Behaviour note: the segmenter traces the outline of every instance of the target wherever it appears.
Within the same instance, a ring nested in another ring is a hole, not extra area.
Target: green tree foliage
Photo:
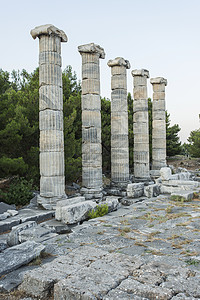
[[[107,98],[102,98],[101,101],[101,113],[102,133],[102,156],[103,158],[102,163],[103,173],[106,174],[110,174],[111,166],[111,104],[110,100],[106,99]]]
[[[39,71],[37,68],[32,74],[28,74],[25,70],[12,72],[10,78],[8,72],[0,71],[0,178],[18,174],[18,175],[26,177],[27,180],[34,179],[34,184],[39,185]],[[63,71],[63,98],[64,102],[63,106],[64,116],[65,144],[65,154],[66,180],[77,180],[81,174],[81,91],[80,82],[77,82],[76,74],[72,70],[70,65]]]
[[[179,131],[181,130],[178,124],[176,124],[172,126],[170,126],[170,113],[169,115],[166,111],[166,144],[167,156],[173,156],[181,153],[182,149],[181,148],[181,143],[178,136]],[[150,161],[152,158],[152,102],[150,97],[148,100],[148,105],[149,125],[149,141],[150,157]]]
[[[31,190],[33,189],[32,180],[28,181],[25,178],[21,177],[15,177],[9,186],[4,192],[0,190],[0,198],[3,198],[4,202],[8,203],[9,204],[14,204],[18,206],[21,206],[26,205],[33,196],[33,192]]]
[[[17,174],[25,176],[28,178],[34,178],[35,182],[38,182],[39,175],[38,152],[39,135],[38,124],[38,101],[39,95],[38,91],[39,87],[38,72],[38,68],[30,75],[23,69],[21,73],[13,71],[11,77],[13,81],[9,81],[9,74],[1,70],[0,73],[0,82],[2,85],[0,88],[1,93],[0,94],[0,177],[4,177]],[[33,161],[33,155],[37,159]]]
[[[188,139],[189,145],[187,144],[186,148],[189,153],[190,154],[194,157],[195,157],[199,158],[200,156],[200,129],[196,129],[198,130],[191,131],[190,135]]]
[[[91,219],[104,216],[104,215],[108,214],[108,204],[100,204],[102,205],[98,205],[95,209],[92,209],[92,211],[88,213],[89,220],[90,219]]]
[[[188,157],[190,154],[190,144],[186,143],[183,143],[181,146],[181,155],[184,155]]]
[[[129,147],[129,164],[130,172],[134,171],[133,170],[133,154],[134,142],[133,125],[133,100],[131,96],[131,93],[128,93],[127,99],[128,109],[128,129]]]
[[[37,68],[33,73],[29,74],[24,70],[20,71],[14,71],[10,74],[0,69],[0,178],[16,175],[23,176],[28,180],[33,179],[35,185],[39,186],[39,71]],[[65,161],[65,173],[67,181],[78,181],[81,177],[81,147],[82,141],[81,134],[81,86],[77,79],[75,72],[72,71],[72,67],[68,66],[63,72],[63,101],[64,123]],[[102,137],[103,171],[106,174],[110,173],[111,161],[111,103],[109,99],[101,98]],[[180,142],[177,134],[181,130],[177,124],[170,127],[169,115],[167,115],[167,121],[166,125],[167,135],[167,155],[173,155],[178,154],[180,150]],[[129,141],[130,170],[133,166],[133,100],[129,92],[127,99],[128,105]],[[152,104],[151,99],[148,99],[149,119],[150,148],[151,150],[152,130]],[[199,131],[191,133],[190,141],[195,149],[198,142],[197,138]]]
[[[166,111],[166,142],[167,152],[167,156],[172,156],[180,154],[182,149],[181,148],[181,142],[180,142],[178,134],[181,129],[178,124],[176,124],[172,126],[170,126],[170,113],[169,115]]]
[[[63,82],[63,96],[64,128],[65,153],[65,175],[67,181],[76,181],[80,179],[81,175],[81,161],[82,163],[81,156],[82,135],[81,114],[81,90],[80,83],[77,82],[76,74],[72,72],[72,67],[68,66],[64,71],[62,76]]]

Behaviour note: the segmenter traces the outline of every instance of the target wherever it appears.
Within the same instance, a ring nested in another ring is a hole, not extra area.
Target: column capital
[[[52,24],[48,24],[44,25],[38,26],[31,30],[30,33],[34,40],[42,35],[46,35],[48,36],[55,35],[61,38],[61,42],[67,42],[68,40],[67,36],[64,31],[59,29],[53,25]]]
[[[129,61],[124,59],[125,58],[119,57],[114,58],[116,59],[110,60],[109,60],[107,64],[109,67],[120,66],[124,66],[127,68],[125,69],[130,69],[131,66]]]
[[[135,69],[134,71],[133,69],[131,73],[133,77],[136,76],[147,76],[145,77],[149,78],[149,71],[145,69]]]
[[[167,79],[166,79],[162,77],[158,77],[154,78],[151,78],[150,81],[151,84],[163,84],[164,83],[166,87],[167,85]]]
[[[103,58],[105,58],[105,53],[103,48],[98,45],[93,43],[91,43],[87,44],[78,46],[78,50],[80,54],[85,53],[97,53],[99,54],[99,58],[105,59]]]

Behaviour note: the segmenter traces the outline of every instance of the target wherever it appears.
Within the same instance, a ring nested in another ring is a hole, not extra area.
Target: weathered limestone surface
[[[149,178],[149,128],[148,113],[147,78],[149,78],[149,71],[144,69],[139,70],[133,70],[132,75],[134,78],[134,88],[133,92],[134,96],[133,107],[133,121],[134,143],[134,175],[135,179],[144,180],[150,179]]]
[[[200,187],[199,182],[195,181],[189,181],[175,180],[171,180],[169,181],[163,181],[160,188],[161,193],[165,194],[166,193],[168,194],[175,193],[183,191],[194,191],[198,192],[198,191]]]
[[[24,209],[19,210],[17,215],[14,216],[2,221],[0,221],[0,234],[10,230],[15,226],[29,221],[36,221],[37,223],[42,222],[46,220],[52,219],[55,215],[55,211],[53,210],[49,211],[37,209],[24,208]]]
[[[160,170],[161,179],[163,180],[167,180],[171,179],[172,173],[171,169],[168,167],[162,167]]]
[[[161,77],[156,77],[158,78],[151,78],[150,81],[153,86],[153,95],[152,118],[152,170],[158,170],[166,166],[166,133],[165,100],[165,87],[167,84],[167,80]]]
[[[160,175],[161,175],[160,179],[157,180],[160,181],[160,189],[161,193],[166,193],[170,194],[171,193],[179,195],[184,194],[183,196],[186,200],[190,200],[194,191],[198,192],[198,191],[200,187],[200,182],[191,180],[191,173],[186,171],[175,174],[172,175],[171,169],[168,167],[162,167],[160,170]]]
[[[74,224],[87,219],[88,217],[89,212],[96,208],[97,207],[97,203],[90,200],[70,205],[61,207],[60,208],[61,221],[65,224]]]
[[[111,253],[100,259],[91,263],[90,267],[84,267],[66,279],[60,280],[54,287],[54,300],[65,299],[86,299],[90,300],[95,299],[102,299],[108,292],[110,290],[116,287],[118,283],[127,278],[131,273],[132,268],[136,264],[128,259],[127,259],[126,255],[119,254],[115,254]]]
[[[13,210],[11,211],[15,210],[17,212],[15,209],[15,205],[9,205],[3,202],[0,202],[0,214],[4,214],[3,213],[8,211],[9,210]]]
[[[127,187],[127,197],[133,198],[137,198],[142,196],[144,193],[144,183],[130,183],[132,184],[128,184]]]
[[[11,231],[8,235],[7,242],[9,246],[13,246],[19,244],[20,242],[19,237],[19,233],[24,230],[30,228],[31,228],[37,225],[38,224],[34,221],[29,221],[13,227]]]
[[[108,212],[116,211],[119,207],[119,197],[113,196],[107,196],[105,201],[104,201],[100,204],[104,204],[108,205]]]
[[[93,43],[79,46],[78,49],[82,57],[82,187],[83,185],[82,193],[86,199],[97,198],[102,198],[102,159],[101,136],[101,119],[100,80],[99,59],[105,57],[104,49]]]
[[[31,34],[34,39],[39,38],[39,82],[40,86],[39,91],[39,106],[40,148],[40,194],[37,200],[44,208],[49,209],[54,208],[58,199],[66,198],[65,190],[64,163],[64,147],[63,124],[63,105],[62,82],[61,57],[61,42],[67,42],[67,36],[63,31],[50,24],[35,27],[31,32]]]
[[[108,60],[108,66],[111,67],[111,72],[112,76],[111,81],[111,87],[112,91],[111,96],[111,176],[112,184],[126,184],[129,180],[129,154],[128,131],[128,121],[127,98],[127,82],[126,69],[130,69],[130,65],[129,61],[124,59],[120,57],[118,57],[113,60]]]
[[[49,292],[53,287],[54,284],[59,280],[66,278],[66,277],[75,273],[80,269],[94,261],[100,258],[106,254],[106,252],[102,250],[87,246],[84,246],[79,249],[73,251],[73,253],[69,253],[69,255],[65,256],[64,255],[57,258],[52,262],[46,264],[38,268],[40,269],[30,271],[25,274],[23,282],[20,287],[20,290],[23,291],[32,296],[37,296],[45,298],[49,296]]]
[[[62,219],[62,207],[68,206],[83,202],[85,201],[85,197],[84,197],[78,196],[80,197],[76,197],[64,200],[58,201],[56,207],[55,216],[56,220],[57,220],[61,221]]]
[[[158,184],[151,184],[153,185],[149,185],[145,187],[144,188],[144,195],[149,198],[155,197],[159,195],[160,193],[160,185]]]
[[[107,196],[106,199],[98,204],[95,202],[91,200],[85,201],[85,197],[75,197],[73,202],[73,198],[68,200],[72,200],[70,204],[69,201],[61,201],[57,203],[55,216],[58,221],[59,219],[62,223],[67,224],[75,224],[79,222],[83,221],[87,219],[89,214],[93,209],[95,212],[99,204],[100,205],[106,204],[108,207],[108,212],[111,212],[117,210],[119,205],[118,197],[112,196]]]
[[[67,225],[60,222],[54,219],[53,219],[42,223],[41,226],[48,229],[51,229],[51,233],[52,232],[59,234],[66,234],[71,232],[71,229]]]
[[[168,167],[162,167],[160,170],[161,180],[166,181],[171,180],[169,181],[174,180],[190,180],[191,176],[191,173],[186,170],[180,172],[172,175],[172,172],[170,168]]]
[[[40,266],[31,266],[35,268],[30,271],[30,266],[23,267],[0,278],[0,297],[3,291],[9,291],[22,283],[19,289],[24,292],[32,298],[49,299],[53,298],[52,294],[54,293],[54,299],[102,299],[106,300],[115,299],[133,299],[137,300],[158,299],[185,299],[192,300],[200,298],[199,241],[198,231],[200,227],[199,221],[200,213],[198,199],[187,202],[183,205],[171,200],[169,196],[160,195],[159,197],[150,199],[144,198],[135,198],[131,206],[127,207],[122,206],[118,210],[100,218],[94,219],[79,225],[73,226],[70,234],[63,234],[44,242],[46,246],[46,251],[52,254],[51,258],[46,258]],[[4,300],[9,295],[5,295]]]
[[[45,250],[45,246],[37,243],[33,241],[28,241],[24,243],[7,249],[0,253],[0,267],[1,265],[0,272],[0,276],[1,276],[10,272],[18,268],[23,265],[27,264],[35,258],[40,255],[41,252]]]
[[[19,240],[22,244],[23,243],[27,241],[36,241],[34,242],[40,243],[48,240],[52,238],[57,236],[57,233],[53,232],[52,228],[46,228],[40,225],[37,225],[37,226],[23,230],[20,232],[19,233]]]
[[[14,216],[18,214],[18,212],[15,208],[15,205],[13,206],[7,204],[2,202],[0,202],[0,221],[6,220],[8,218]]]
[[[183,201],[191,201],[193,199],[194,195],[195,194],[191,191],[183,191],[179,192],[171,193],[171,196],[172,200],[174,196],[177,197],[177,196],[182,198],[183,199],[185,200]]]

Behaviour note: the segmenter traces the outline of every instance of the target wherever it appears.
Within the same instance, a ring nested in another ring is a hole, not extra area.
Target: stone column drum
[[[167,165],[166,162],[166,124],[165,101],[165,87],[167,84],[167,80],[161,77],[156,77],[158,78],[151,78],[150,81],[153,86],[153,95],[152,118],[152,170],[159,170]]]
[[[64,147],[63,124],[63,100],[62,81],[61,58],[61,42],[67,42],[67,37],[65,33],[52,25],[49,24],[36,27],[35,29],[31,30],[31,34],[34,39],[39,38],[39,118],[40,140],[40,194],[37,200],[44,208],[49,209],[54,208],[58,200],[66,198],[65,190],[64,161]]]
[[[133,94],[134,94],[133,107],[133,123],[134,145],[134,176],[136,181],[144,181],[150,179],[149,170],[149,131],[148,108],[147,84],[147,78],[149,78],[149,71],[144,69],[134,70],[133,69],[132,73],[134,85]]]
[[[87,200],[94,198],[102,198],[102,157],[101,134],[101,110],[100,87],[100,81],[99,58],[105,58],[104,49],[93,43],[79,46],[78,49],[82,57],[82,187],[81,192]]]
[[[130,69],[130,65],[129,61],[124,59],[120,57],[118,57],[113,60],[108,60],[108,66],[111,67],[111,75],[112,73],[111,82],[111,90],[112,88],[111,97],[111,177],[112,185],[117,186],[127,185],[129,178],[129,153],[128,130],[128,120],[127,97],[127,82],[126,69]]]

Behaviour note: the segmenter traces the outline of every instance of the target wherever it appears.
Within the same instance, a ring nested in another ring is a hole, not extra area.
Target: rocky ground
[[[87,300],[106,299],[135,299],[139,300],[156,299],[171,299],[176,300],[185,299],[189,300],[200,299],[200,253],[199,249],[200,229],[200,202],[198,198],[190,202],[178,202],[170,201],[168,196],[161,195],[156,198],[136,198],[131,206],[122,206],[118,210],[100,218],[90,220],[71,228],[71,233],[58,235],[42,242],[45,247],[46,256],[35,260],[30,264],[1,277],[0,282],[1,289],[0,300],[22,299],[27,300],[36,299],[82,299]],[[19,285],[18,290],[10,293],[3,293],[3,288],[10,285]]]
[[[188,170],[196,171],[200,171],[200,158],[191,158],[181,155],[176,155],[178,156],[170,157],[167,160],[167,164],[169,165],[173,165],[174,168],[183,167],[181,168],[186,168]]]

